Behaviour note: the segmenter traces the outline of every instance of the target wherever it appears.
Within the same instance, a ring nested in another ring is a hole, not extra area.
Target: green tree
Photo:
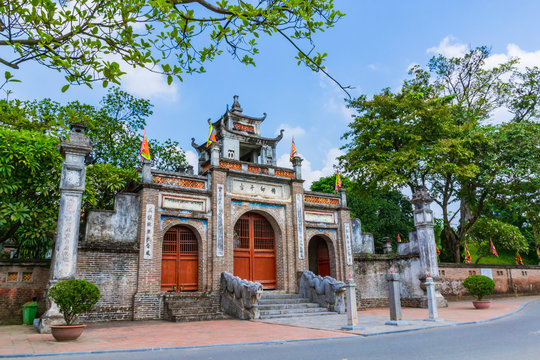
[[[491,254],[490,239],[492,240],[497,251],[519,251],[528,254],[529,246],[525,237],[521,232],[519,228],[513,225],[497,220],[481,217],[480,217],[471,228],[467,235],[467,239],[471,242],[477,244],[477,256],[476,263],[478,263],[480,259]]]
[[[0,127],[0,245],[11,239],[19,246],[20,256],[31,258],[44,256],[50,247],[56,224],[58,200],[58,185],[62,158],[56,146],[60,143],[57,138],[27,130],[16,130]]]
[[[44,66],[64,72],[68,84],[64,86],[63,91],[72,83],[89,85],[94,81],[101,81],[105,87],[110,82],[119,83],[122,72],[119,63],[124,62],[131,66],[166,75],[169,83],[175,78],[182,80],[181,73],[205,73],[205,63],[212,60],[226,50],[236,59],[247,65],[254,65],[253,56],[259,52],[258,40],[261,35],[279,35],[299,52],[295,59],[316,71],[325,71],[322,65],[327,53],[313,52],[313,35],[331,27],[344,15],[335,9],[332,0],[263,0],[255,2],[237,1],[174,0],[170,1],[139,0],[129,1],[100,1],[78,0],[72,1],[38,0],[29,2],[20,0],[2,0],[0,8],[0,47],[13,51],[5,51],[0,63],[13,69],[18,69],[24,62],[35,61]],[[309,51],[301,50],[309,45]]]
[[[436,203],[442,207],[445,241],[449,246],[455,262],[460,262],[460,247],[467,233],[481,214],[487,199],[497,196],[510,189],[509,184],[521,184],[540,177],[538,166],[530,166],[534,162],[539,163],[539,136],[523,137],[524,133],[538,133],[538,123],[522,119],[499,125],[489,125],[485,123],[495,108],[512,102],[513,89],[518,86],[515,80],[514,61],[486,70],[484,65],[489,53],[484,47],[469,51],[463,58],[447,59],[441,56],[433,58],[430,62],[430,69],[436,76],[431,80],[431,73],[416,66],[409,73],[415,77],[405,81],[399,92],[393,93],[387,88],[369,100],[365,96],[349,101],[349,107],[356,109],[358,114],[350,125],[350,130],[343,137],[350,141],[343,147],[348,151],[340,160],[349,175],[362,186],[369,189],[397,189],[408,185],[413,193],[418,186],[428,187]],[[451,212],[451,205],[460,204],[459,211]],[[509,76],[511,80],[504,82],[505,76]],[[458,224],[456,229],[452,225],[454,220]]]
[[[87,184],[83,197],[83,209],[85,213],[92,209],[112,209],[115,195],[119,192],[127,190],[140,179],[135,169],[140,163],[138,155],[142,138],[141,134],[146,122],[146,118],[152,114],[151,105],[147,100],[137,99],[114,87],[104,98],[99,108],[77,102],[62,105],[49,99],[31,102],[0,100],[0,154],[2,158],[0,162],[0,195],[0,246],[10,240],[19,245],[19,256],[28,258],[44,256],[51,244],[55,233],[58,210],[58,192],[61,157],[57,148],[61,138],[68,136],[68,124],[73,121],[86,122],[93,149],[87,170]],[[154,162],[159,169],[174,170],[185,164],[185,157],[177,142],[170,140],[163,141],[149,140]]]
[[[385,237],[390,237],[395,245],[398,233],[403,241],[407,241],[409,232],[414,229],[412,205],[406,197],[398,191],[394,190],[386,191],[363,192],[356,184],[346,177],[342,177],[342,186],[347,192],[347,204],[351,212],[351,217],[358,217],[361,221],[362,227],[362,231],[374,234],[376,251],[381,252],[383,246],[382,239]],[[320,192],[331,193],[335,193],[335,175],[324,177],[312,183],[311,190]]]

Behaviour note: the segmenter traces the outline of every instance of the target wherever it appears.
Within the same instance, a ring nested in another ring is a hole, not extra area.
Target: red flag
[[[521,257],[518,251],[516,253],[515,261],[516,265],[524,265]]]
[[[471,254],[470,253],[467,245],[465,241],[465,256],[464,263],[467,264],[471,264],[472,262]]]
[[[140,153],[140,157],[142,161],[151,159],[149,147],[146,134],[146,130],[145,129],[144,134],[143,141],[142,141]]]
[[[210,128],[207,142],[207,146],[208,146],[217,141],[216,138],[214,129],[212,124],[210,124]]]
[[[495,248],[491,238],[490,239],[490,249],[491,253],[497,257],[499,257],[499,256]]]
[[[335,186],[335,191],[337,192],[341,189],[342,185],[342,182],[340,176],[339,169],[337,169],[336,179]]]
[[[297,156],[297,151],[294,140],[294,136],[292,139],[292,141],[290,155],[290,161],[292,162],[294,157]]]

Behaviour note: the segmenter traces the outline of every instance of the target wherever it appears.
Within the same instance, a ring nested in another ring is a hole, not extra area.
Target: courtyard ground
[[[533,301],[540,301],[540,296],[497,298],[493,300],[491,308],[487,310],[474,310],[470,300],[449,302],[448,308],[439,308],[439,315],[444,321],[434,323],[423,321],[428,315],[427,309],[403,308],[403,318],[410,324],[399,327],[384,325],[389,316],[389,308],[375,308],[359,312],[359,322],[365,329],[352,332],[339,330],[346,322],[346,314],[313,317],[281,319],[270,321],[251,321],[229,320],[181,323],[162,321],[116,322],[89,324],[82,336],[76,341],[61,343],[54,340],[51,335],[38,333],[30,325],[0,326],[0,357],[7,357],[16,355],[51,354],[80,352],[133,351],[145,349],[159,349],[189,347],[212,346],[231,344],[283,342],[311,339],[332,338],[352,336],[371,336],[403,331],[411,331],[437,326],[453,326],[492,319],[514,312],[527,303]]]

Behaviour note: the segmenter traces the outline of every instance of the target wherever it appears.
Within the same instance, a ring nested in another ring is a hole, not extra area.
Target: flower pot
[[[76,340],[82,333],[86,325],[80,324],[82,325],[73,325],[69,326],[65,325],[50,325],[52,336],[58,341],[65,341]]]
[[[489,300],[483,300],[479,301],[472,301],[473,304],[476,309],[486,309],[490,307],[491,301]]]

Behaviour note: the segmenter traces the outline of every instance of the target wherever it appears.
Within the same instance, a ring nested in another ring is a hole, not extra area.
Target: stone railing
[[[328,308],[329,311],[333,311],[339,313],[345,313],[345,291],[346,293],[345,283],[338,281],[330,276],[322,277],[306,270],[303,273],[300,279],[300,294],[304,297],[310,299],[310,301],[318,303],[320,306]]]
[[[256,319],[260,317],[258,303],[263,291],[262,284],[242,279],[227,272],[223,272],[221,275],[220,285],[221,305],[222,310],[227,314],[243,320]]]

